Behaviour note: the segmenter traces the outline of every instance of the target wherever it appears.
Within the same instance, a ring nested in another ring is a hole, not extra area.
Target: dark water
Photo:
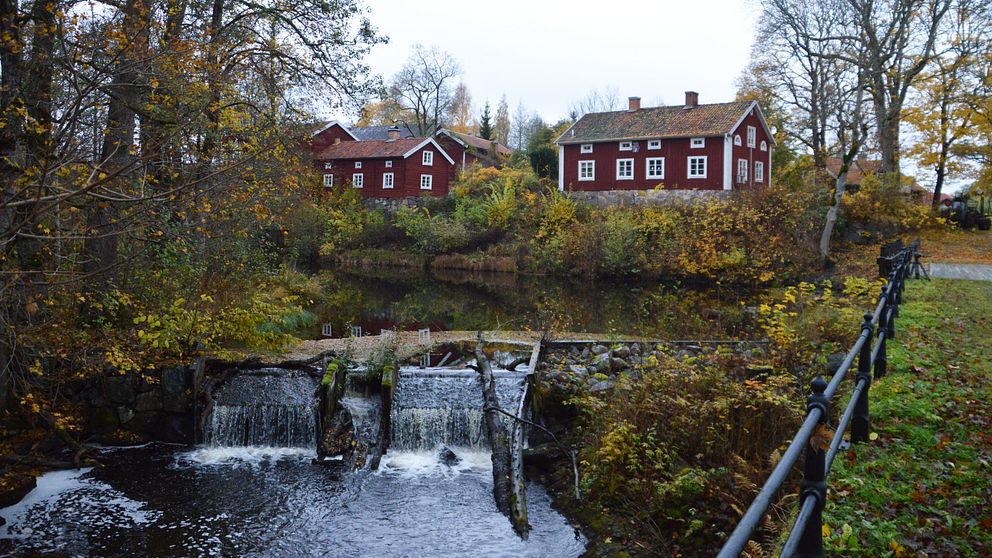
[[[335,466],[311,465],[312,451],[235,448],[207,448],[191,451],[178,447],[154,445],[143,448],[112,451],[106,467],[80,472],[57,472],[39,478],[39,487],[17,506],[0,510],[8,525],[0,527],[0,554],[29,555],[33,552],[58,552],[70,556],[328,556],[422,557],[443,556],[570,557],[582,554],[584,543],[551,505],[541,486],[530,485],[527,494],[532,531],[528,541],[520,541],[493,503],[488,453],[456,450],[464,460],[454,468],[438,464],[434,452],[389,452],[379,473],[345,473]]]
[[[320,324],[331,323],[334,337],[348,336],[350,325],[361,326],[364,334],[379,334],[381,329],[410,330],[423,327],[441,330],[509,329],[542,331],[551,325],[552,330],[640,335],[665,339],[731,338],[757,338],[761,335],[757,325],[744,308],[754,303],[755,294],[735,287],[722,287],[716,284],[703,287],[689,287],[659,282],[601,282],[571,278],[559,278],[493,273],[488,274],[446,271],[428,274],[403,270],[385,270],[364,272],[326,271],[319,276],[324,290],[323,298],[310,310],[318,315],[317,326],[304,333],[317,338],[320,334]]]

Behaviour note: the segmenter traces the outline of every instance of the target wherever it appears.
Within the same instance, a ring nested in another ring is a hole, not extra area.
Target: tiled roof
[[[858,185],[863,181],[864,177],[876,174],[881,166],[881,161],[877,160],[855,160],[850,166],[847,173],[846,184]],[[828,157],[825,162],[826,170],[833,178],[837,178],[842,164],[842,159],[835,157]]]
[[[384,140],[388,139],[388,131],[392,126],[385,125],[381,126],[375,126],[353,127],[348,130],[361,141],[369,141]],[[398,126],[401,138],[407,138],[416,136],[404,126]]]
[[[375,140],[363,141],[344,141],[327,147],[318,153],[315,158],[321,160],[350,159],[392,158],[401,157],[427,139],[412,137],[410,138],[403,138],[393,141],[379,141]]]
[[[507,156],[512,153],[510,149],[495,142],[473,135],[456,132],[449,130],[444,130],[470,146],[488,151],[490,150],[492,145],[495,144],[499,153]]]
[[[622,111],[585,114],[557,141],[561,144],[567,144],[610,140],[715,136],[729,133],[751,105],[753,101],[738,101],[736,102],[697,105],[693,107],[673,106],[645,108],[634,111]]]

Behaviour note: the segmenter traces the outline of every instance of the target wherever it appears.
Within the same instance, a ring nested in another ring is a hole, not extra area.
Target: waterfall
[[[391,417],[391,448],[403,450],[430,450],[442,445],[478,449],[488,449],[489,444],[485,434],[481,388],[477,374],[473,369],[412,368],[401,368],[400,377],[394,396]],[[523,375],[516,373],[496,373],[497,394],[502,408],[511,413],[516,412],[524,385]],[[503,417],[509,429],[512,419]]]
[[[264,369],[240,374],[231,378],[220,387],[215,395],[215,403],[206,422],[204,441],[208,446],[217,447],[252,446],[316,448],[318,433],[317,405],[315,395],[317,381],[303,373],[274,369]]]

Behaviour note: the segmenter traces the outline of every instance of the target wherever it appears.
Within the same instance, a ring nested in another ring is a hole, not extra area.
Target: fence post
[[[806,498],[812,496],[816,498],[816,505],[805,526],[799,542],[795,558],[824,558],[822,527],[822,511],[826,501],[825,464],[825,450],[821,447],[815,447],[808,440],[805,452],[805,459],[799,501],[800,510]],[[828,384],[820,374],[811,383],[812,392],[808,399],[807,414],[818,407],[821,411],[820,424],[826,423],[828,417],[829,401],[824,392]]]
[[[874,378],[880,378],[885,376],[887,371],[887,351],[886,349],[889,338],[889,328],[887,322],[887,317],[889,306],[888,298],[884,290],[880,296],[880,300],[884,301],[882,307],[877,328],[877,337],[881,337],[882,341],[874,365]]]
[[[862,333],[867,332],[866,339],[860,350],[857,373],[855,377],[856,384],[863,380],[865,385],[856,402],[852,423],[851,438],[852,443],[867,442],[870,424],[869,405],[868,399],[871,382],[871,356],[873,335],[873,327],[871,323],[872,315],[866,312],[862,326]]]

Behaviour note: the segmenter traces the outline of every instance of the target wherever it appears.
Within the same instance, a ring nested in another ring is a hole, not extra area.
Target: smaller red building
[[[400,138],[398,133],[392,134],[390,139],[366,141],[349,140],[350,132],[342,126],[336,124],[314,134],[314,155],[315,163],[322,174],[324,187],[348,187],[360,190],[364,198],[403,198],[427,195],[441,197],[447,194],[457,169],[456,163],[434,138]]]
[[[468,134],[443,129],[435,134],[435,138],[452,157],[458,166],[460,171],[464,172],[470,165],[477,164],[483,167],[501,167],[510,156],[512,152],[509,148],[496,142]]]
[[[581,191],[673,189],[726,190],[764,186],[770,183],[773,139],[757,102],[745,101],[700,105],[696,92],[686,92],[685,105],[641,108],[639,97],[630,97],[628,110],[585,114],[559,138],[559,186],[560,190]]]

